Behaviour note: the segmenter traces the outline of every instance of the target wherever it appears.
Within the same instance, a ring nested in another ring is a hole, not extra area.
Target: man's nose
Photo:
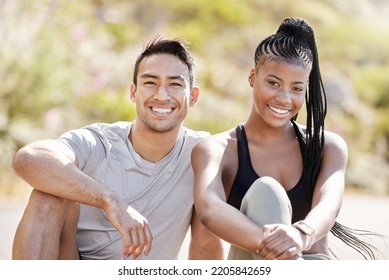
[[[170,100],[171,97],[168,90],[165,85],[160,85],[155,95],[154,94],[154,99],[157,100],[162,100],[162,101],[166,100]]]

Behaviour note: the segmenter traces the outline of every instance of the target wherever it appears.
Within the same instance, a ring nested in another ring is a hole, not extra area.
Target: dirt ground
[[[373,231],[381,234],[387,237],[386,239],[382,238],[371,238],[371,242],[384,254],[379,258],[389,260],[389,197],[355,194],[346,194],[344,200],[342,209],[338,219],[339,222],[349,227]],[[21,217],[28,198],[26,197],[21,198],[5,197],[0,195],[0,260],[7,260],[11,259],[12,241],[18,223]],[[362,258],[358,253],[340,242],[336,238],[331,235],[330,240],[332,249],[339,258],[345,260],[357,260]],[[187,237],[180,252],[179,259],[186,259],[188,247],[188,239]],[[227,252],[229,244],[225,244]]]

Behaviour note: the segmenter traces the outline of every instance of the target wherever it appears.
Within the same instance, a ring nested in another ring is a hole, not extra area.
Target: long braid
[[[308,181],[307,189],[309,190],[308,195],[312,198],[313,193],[317,178],[320,171],[320,163],[324,146],[324,122],[327,111],[326,96],[320,72],[318,54],[314,38],[313,36],[309,42],[313,55],[312,68],[309,79],[309,95],[310,99],[307,103],[307,124],[309,119],[312,118],[313,122],[314,130],[312,138],[312,142],[311,146],[308,139],[307,151],[308,157],[306,165],[312,165],[311,170],[311,176],[307,176],[306,180]],[[369,236],[373,235],[377,236],[377,234],[370,231],[356,229],[352,229],[343,225],[336,221],[334,225],[331,229],[331,233],[358,252],[366,259],[376,259],[375,251],[380,251],[374,246],[358,238],[357,236]],[[309,166],[303,169],[310,169]],[[309,127],[311,126],[307,125],[307,132]]]
[[[357,237],[358,236],[364,237],[373,236],[377,237],[386,238],[379,234],[370,231],[357,229],[352,229],[341,224],[336,221],[334,225],[331,230],[333,235],[341,240],[346,244],[351,247],[364,257],[364,259],[376,259],[376,255],[375,252],[379,252],[379,249],[369,243],[364,241]],[[334,257],[336,255],[333,253]]]
[[[254,61],[256,67],[262,64],[267,60],[271,60],[300,65],[306,69],[311,67],[306,95],[306,107],[307,111],[306,128],[306,149],[303,156],[303,173],[307,197],[311,201],[318,176],[320,171],[322,155],[325,141],[324,132],[324,124],[327,111],[327,101],[320,71],[318,53],[313,30],[305,20],[298,18],[288,18],[283,21],[276,34],[269,36],[260,43],[256,49]],[[376,259],[375,251],[379,251],[376,247],[358,238],[357,236],[368,236],[372,235],[384,237],[373,232],[349,228],[337,222],[336,221],[331,230],[332,234],[354,249],[366,259]],[[297,114],[293,119],[297,120]]]
[[[318,54],[314,36],[312,30],[312,35],[308,41],[312,54],[312,67],[309,78],[308,90],[306,96],[307,120],[306,119],[307,143],[307,148],[305,156],[305,162],[304,167],[306,188],[310,199],[312,199],[314,188],[316,184],[316,181],[320,171],[320,163],[325,140],[324,135],[324,122],[327,112],[327,103],[325,91],[322,81],[319,64]]]

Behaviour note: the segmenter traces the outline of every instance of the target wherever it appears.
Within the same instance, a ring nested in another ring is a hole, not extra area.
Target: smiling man
[[[186,47],[186,43],[179,40],[166,40],[156,38],[148,44],[135,63],[133,83],[130,88],[131,100],[136,104],[137,118],[131,122],[97,123],[67,132],[55,140],[42,140],[27,145],[16,153],[13,164],[16,172],[34,188],[28,205],[16,232],[13,249],[13,259],[120,259],[129,257],[143,259],[176,259],[190,225],[192,236],[189,259],[211,259],[223,257],[222,246],[219,240],[208,232],[199,221],[193,209],[193,173],[190,161],[190,156],[193,146],[208,133],[193,131],[182,126],[189,107],[196,104],[200,89],[194,85],[194,62]]]

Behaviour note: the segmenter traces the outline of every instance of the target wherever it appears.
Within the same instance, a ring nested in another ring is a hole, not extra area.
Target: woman
[[[326,99],[320,73],[318,57],[313,30],[305,20],[298,18],[288,18],[282,22],[276,34],[269,36],[260,43],[255,52],[255,67],[250,70],[248,81],[253,90],[253,105],[247,121],[233,129],[212,136],[198,143],[192,153],[192,163],[195,174],[195,207],[203,224],[212,232],[231,244],[228,259],[325,259],[331,259],[327,235],[331,230],[348,244],[352,244],[361,253],[374,258],[373,247],[348,234],[350,230],[337,223],[336,219],[341,207],[345,183],[345,174],[348,152],[346,143],[340,136],[324,130],[324,121],[326,114]],[[307,119],[305,127],[295,122],[298,114],[305,102]]]

